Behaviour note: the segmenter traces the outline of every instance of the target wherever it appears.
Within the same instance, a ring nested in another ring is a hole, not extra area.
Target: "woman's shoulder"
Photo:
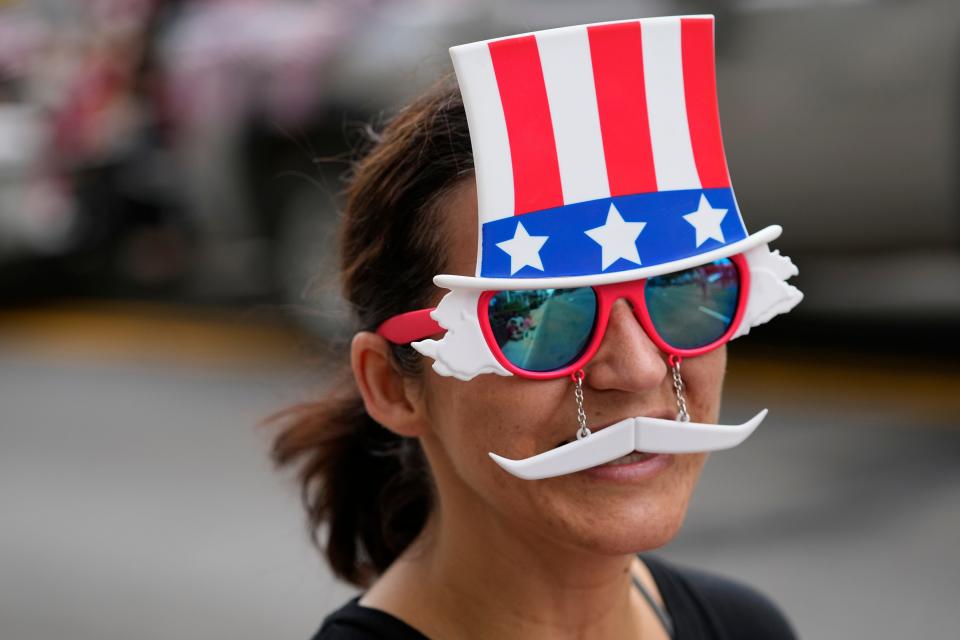
[[[735,640],[763,639],[768,640],[794,640],[796,635],[790,623],[778,605],[757,589],[739,581],[698,569],[678,564],[653,555],[641,554],[641,559],[648,567],[656,582],[667,609],[673,619],[677,638],[721,638]]]
[[[388,638],[392,640],[427,640],[425,636],[401,620],[385,612],[360,605],[357,596],[326,617],[312,640],[375,640]]]

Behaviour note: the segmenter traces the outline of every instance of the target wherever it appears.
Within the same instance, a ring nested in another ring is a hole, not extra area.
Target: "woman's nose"
[[[667,373],[667,367],[664,356],[642,328],[626,300],[621,298],[612,306],[608,323],[600,347],[586,368],[586,384],[599,390],[614,389],[632,392],[648,391],[661,385]]]

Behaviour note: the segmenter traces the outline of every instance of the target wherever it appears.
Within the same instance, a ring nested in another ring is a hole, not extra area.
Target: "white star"
[[[696,233],[696,247],[700,247],[707,239],[714,239],[721,242],[726,242],[720,225],[727,213],[728,209],[713,209],[703,193],[696,211],[683,216],[686,221],[695,227]]]
[[[603,226],[584,231],[590,238],[602,246],[602,270],[606,269],[618,259],[622,258],[640,265],[641,262],[636,245],[636,240],[646,225],[644,222],[625,222],[615,206],[611,203],[605,224]]]
[[[525,266],[530,266],[542,271],[544,269],[539,252],[550,236],[530,236],[522,224],[518,222],[514,237],[495,245],[510,255],[512,275]]]

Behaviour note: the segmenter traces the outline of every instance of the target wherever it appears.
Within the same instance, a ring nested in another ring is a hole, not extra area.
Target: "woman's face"
[[[467,382],[438,375],[425,366],[423,396],[429,418],[429,432],[422,439],[443,503],[471,504],[469,512],[483,519],[495,514],[506,526],[541,535],[566,546],[603,554],[624,554],[657,547],[669,541],[681,527],[689,500],[707,455],[702,453],[669,455],[666,468],[652,478],[627,480],[600,477],[587,471],[531,482],[510,475],[491,460],[488,451],[516,460],[538,454],[574,438],[578,423],[573,382],[567,378],[536,382],[515,376],[480,375]],[[678,411],[666,357],[644,333],[625,299],[616,302],[599,351],[584,369],[584,404],[589,426],[595,430],[628,417],[643,416],[673,418]],[[682,363],[688,409],[694,421],[717,422],[725,364],[724,347]],[[476,242],[476,192],[472,179],[450,196],[444,216],[450,231],[449,273],[472,275],[475,270]]]

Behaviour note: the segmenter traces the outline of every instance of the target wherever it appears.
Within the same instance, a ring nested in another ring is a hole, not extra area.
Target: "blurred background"
[[[575,23],[686,13],[716,13],[720,100],[726,148],[738,199],[750,229],[781,223],[786,231],[776,245],[802,269],[795,282],[808,296],[797,310],[732,345],[724,417],[737,421],[764,405],[772,415],[748,444],[711,458],[682,533],[662,555],[749,581],[777,599],[805,638],[957,637],[960,626],[960,90],[960,4],[953,0],[724,0],[720,1],[348,0],[0,0],[0,639],[309,637],[325,614],[353,592],[333,580],[306,539],[294,481],[269,468],[269,429],[257,424],[272,411],[323,391],[348,328],[338,296],[333,245],[342,175],[369,122],[378,122],[449,69],[449,45]]]

